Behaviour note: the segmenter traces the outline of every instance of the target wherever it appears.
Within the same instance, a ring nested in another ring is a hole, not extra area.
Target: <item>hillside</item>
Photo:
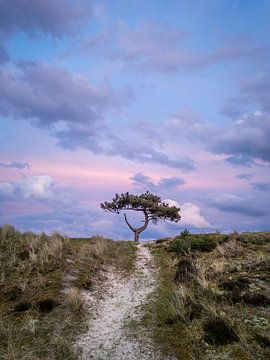
[[[270,233],[249,233],[224,235],[220,234],[194,235],[184,232],[179,236],[173,239],[159,239],[150,247],[160,267],[159,276],[159,286],[152,301],[146,309],[145,325],[154,329],[154,340],[162,346],[164,353],[172,353],[179,359],[270,359],[270,315],[269,311],[270,301]]]
[[[6,225],[0,229],[0,257],[1,269],[0,288],[1,314],[0,331],[0,359],[26,359],[78,359],[78,352],[73,345],[78,335],[86,330],[88,326],[88,312],[81,291],[92,291],[102,284],[108,270],[113,269],[124,276],[128,276],[134,266],[135,248],[132,242],[119,242],[99,237],[95,237],[87,239],[70,239],[57,234],[50,236],[45,234],[37,235],[29,232],[21,233],[15,230],[12,226]]]
[[[50,236],[43,234],[21,233],[7,224],[0,229],[1,272],[0,285],[1,316],[0,331],[0,359],[9,359],[134,359],[268,359],[270,355],[270,318],[269,314],[270,298],[270,233],[220,234],[193,235],[185,232],[175,238],[159,239],[146,245],[125,241],[115,241],[98,237],[86,239],[70,239],[57,234]]]

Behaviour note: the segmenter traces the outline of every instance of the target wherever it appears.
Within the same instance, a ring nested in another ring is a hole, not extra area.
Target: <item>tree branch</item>
[[[136,229],[132,227],[130,223],[128,222],[126,214],[124,212],[124,218],[126,223],[130,229],[134,232],[136,232]]]
[[[147,212],[144,210],[145,222],[143,226],[137,229],[138,233],[140,233],[145,230],[148,225],[149,221],[149,218]]]

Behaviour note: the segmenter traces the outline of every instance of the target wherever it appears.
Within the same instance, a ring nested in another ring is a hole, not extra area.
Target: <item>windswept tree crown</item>
[[[175,206],[170,206],[166,203],[162,202],[160,197],[151,193],[148,191],[140,195],[133,195],[128,192],[120,194],[116,194],[111,202],[105,202],[100,205],[102,209],[119,214],[119,212],[124,210],[143,211],[145,218],[145,222],[143,226],[136,229],[131,226],[127,219],[126,214],[125,215],[125,220],[130,229],[135,233],[135,241],[138,241],[140,232],[144,231],[151,220],[155,225],[159,219],[168,220],[175,222],[178,222],[181,218],[179,214],[180,209]]]

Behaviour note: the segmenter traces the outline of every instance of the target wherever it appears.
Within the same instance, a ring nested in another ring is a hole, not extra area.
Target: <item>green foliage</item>
[[[188,234],[190,233],[183,231],[180,236],[176,237],[173,241],[169,246],[168,251],[171,252],[175,252],[176,254],[183,255],[192,252],[208,252],[212,250],[217,246],[217,242],[215,238],[207,235]]]
[[[118,214],[123,210],[128,210],[143,211],[154,224],[160,219],[168,220],[176,222],[180,221],[180,217],[179,213],[180,209],[174,206],[170,206],[167,204],[161,201],[161,198],[147,191],[147,192],[140,195],[133,195],[128,192],[120,194],[122,195],[116,194],[112,201],[113,202],[105,202],[100,205],[103,210],[117,213]]]

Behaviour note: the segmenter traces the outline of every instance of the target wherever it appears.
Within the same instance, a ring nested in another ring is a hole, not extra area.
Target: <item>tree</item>
[[[140,233],[145,230],[150,222],[157,224],[159,219],[168,220],[175,222],[178,222],[181,218],[179,214],[180,209],[175,206],[171,206],[161,201],[161,198],[147,191],[140,195],[134,195],[127,192],[120,195],[116,194],[112,201],[113,202],[106,202],[99,204],[103,210],[119,214],[121,210],[122,211],[126,211],[130,210],[142,212],[144,215],[144,223],[141,227],[135,228],[130,224],[125,213],[124,212],[124,217],[125,221],[129,228],[133,231],[134,235],[134,241],[138,243]]]

